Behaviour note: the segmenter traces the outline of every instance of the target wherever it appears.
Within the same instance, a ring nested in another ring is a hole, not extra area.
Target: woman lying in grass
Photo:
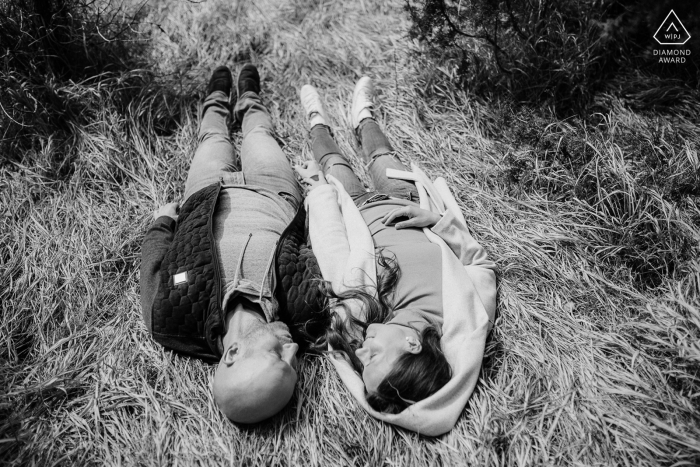
[[[478,379],[484,345],[495,311],[495,265],[469,233],[462,215],[443,179],[431,181],[415,166],[412,173],[401,163],[373,117],[373,93],[371,80],[365,76],[357,83],[353,97],[352,119],[376,192],[367,192],[332,138],[326,114],[317,91],[310,85],[302,87],[301,98],[309,122],[314,160],[296,169],[310,187],[307,199],[311,243],[334,304],[332,326],[318,344],[333,350],[333,362],[342,379],[359,402],[377,418],[429,435],[438,435],[451,429],[462,411]]]

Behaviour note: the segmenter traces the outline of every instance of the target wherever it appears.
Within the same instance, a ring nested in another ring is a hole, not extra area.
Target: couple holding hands
[[[493,322],[496,305],[495,265],[469,232],[460,209],[443,179],[431,181],[415,164],[410,172],[400,161],[373,116],[373,90],[370,78],[360,78],[353,93],[351,120],[375,190],[367,191],[334,141],[326,112],[316,89],[307,84],[301,88],[301,101],[310,131],[313,160],[293,169],[274,137],[272,120],[260,97],[260,79],[257,69],[248,63],[239,72],[233,118],[240,123],[243,137],[238,170],[228,128],[233,77],[228,67],[217,67],[210,79],[202,109],[198,145],[189,170],[182,202],[161,206],[142,243],[141,302],[145,324],[157,342],[179,353],[219,363],[213,381],[214,398],[221,412],[236,423],[255,423],[275,415],[291,400],[297,379],[297,354],[301,351],[327,354],[350,393],[374,417],[429,436],[444,434],[454,426],[477,382],[487,336]],[[305,199],[294,170],[308,187]]]

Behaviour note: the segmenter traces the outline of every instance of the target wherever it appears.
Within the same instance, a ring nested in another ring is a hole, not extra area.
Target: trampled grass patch
[[[480,100],[449,86],[449,73],[421,57],[419,46],[406,38],[409,22],[399,1],[264,0],[259,2],[159,0],[143,5],[126,3],[124,12],[141,7],[131,65],[72,81],[55,77],[53,89],[79,97],[84,110],[56,132],[48,121],[31,133],[12,133],[29,138],[0,167],[0,308],[0,459],[6,465],[466,465],[690,465],[700,463],[700,288],[697,124],[680,105],[677,112],[642,113],[616,99],[595,126]],[[213,367],[165,351],[151,340],[140,317],[138,280],[141,240],[157,206],[181,196],[189,162],[196,145],[197,105],[211,69],[224,62],[235,69],[249,59],[261,68],[264,96],[276,124],[279,139],[291,161],[300,161],[310,153],[297,92],[304,83],[315,84],[324,97],[337,141],[356,169],[364,174],[351,132],[348,112],[353,83],[366,73],[374,78],[378,90],[380,122],[404,159],[416,162],[432,176],[444,176],[455,192],[473,234],[499,266],[498,317],[490,339],[480,381],[455,430],[434,440],[375,421],[356,405],[324,358],[303,357],[299,385],[291,404],[277,418],[252,427],[233,425],[217,412],[210,392]],[[12,82],[18,71],[0,67],[0,78],[27,91],[28,81]]]

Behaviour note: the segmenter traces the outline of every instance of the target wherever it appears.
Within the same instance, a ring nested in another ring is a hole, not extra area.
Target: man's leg
[[[315,159],[319,164],[325,174],[330,174],[341,182],[348,193],[355,200],[367,194],[367,190],[354,172],[349,163],[341,153],[340,149],[331,134],[328,126],[321,124],[317,124],[311,129],[310,134],[312,150]]]
[[[234,109],[234,113],[237,119],[242,120],[242,130],[243,138],[240,156],[242,169],[247,184],[260,186],[273,191],[289,201],[295,208],[299,206],[303,199],[302,191],[291,166],[286,156],[273,136],[274,132],[271,118],[260,98],[259,74],[253,65],[246,65],[241,71],[238,82],[239,98]]]
[[[234,149],[229,138],[228,128],[226,122],[229,115],[229,95],[232,84],[232,80],[229,68],[219,67],[214,71],[208,87],[212,92],[208,94],[203,104],[201,119],[198,138],[199,144],[192,160],[185,185],[184,203],[192,194],[209,185],[216,182],[223,172],[236,171]]]
[[[393,148],[375,120],[371,118],[364,118],[357,129],[358,137],[362,149],[364,162],[368,163],[368,171],[376,190],[381,193],[394,197],[411,200],[417,202],[419,198],[415,184],[409,181],[394,179],[389,179],[386,175],[386,169],[408,170],[406,166],[399,160]]]
[[[242,125],[243,140],[241,150],[241,165],[247,184],[260,186],[275,192],[292,203],[295,208],[299,206],[303,197],[300,185],[286,156],[273,136],[274,132],[272,122],[269,114],[256,93],[250,92],[243,94],[236,105],[236,113],[245,109]]]

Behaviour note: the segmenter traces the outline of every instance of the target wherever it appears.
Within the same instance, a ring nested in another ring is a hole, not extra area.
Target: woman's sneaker
[[[300,93],[300,99],[306,115],[310,129],[319,124],[328,126],[328,119],[322,102],[320,96],[315,88],[311,85],[306,85],[302,86]]]
[[[371,78],[364,76],[356,84],[353,94],[351,113],[351,120],[354,128],[357,129],[359,126],[361,121],[367,118],[373,118],[374,102],[374,92]]]

